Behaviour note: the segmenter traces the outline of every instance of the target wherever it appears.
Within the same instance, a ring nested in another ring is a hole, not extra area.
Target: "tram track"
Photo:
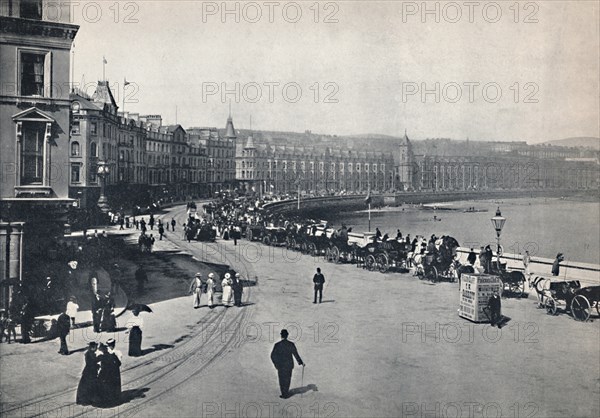
[[[150,396],[145,396],[140,399],[133,399],[129,402],[118,407],[119,414],[124,416],[133,415],[153,402],[196,376],[207,368],[229,349],[240,347],[244,341],[239,336],[241,326],[251,314],[252,305],[244,307],[231,318],[226,318],[231,310],[223,309],[209,314],[195,324],[196,329],[186,341],[161,355],[123,369],[121,374],[124,378],[123,389],[143,390],[150,386],[158,390]],[[78,389],[74,386],[32,399],[2,411],[3,416],[21,410],[39,405],[40,409],[30,417],[45,416],[51,413],[60,414],[66,407],[69,412],[68,416],[77,417],[90,413],[90,408],[77,405],[74,401],[74,392]],[[217,255],[221,258],[218,262],[226,261],[229,266],[235,266],[237,270],[243,270],[247,278],[253,275],[253,267],[243,259],[232,260],[229,254],[217,247],[217,253],[203,254],[209,258]],[[186,241],[176,241],[168,237],[167,238],[172,244],[194,255],[200,250]],[[136,371],[161,362],[165,364],[136,376],[132,376]],[[252,288],[247,286],[245,294],[245,303],[250,299]],[[216,262],[209,259],[204,262]]]

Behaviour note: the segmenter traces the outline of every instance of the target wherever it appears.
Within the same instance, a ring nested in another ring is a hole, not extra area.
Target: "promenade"
[[[177,230],[156,243],[150,258],[131,261],[128,271],[138,262],[145,262],[150,271],[146,294],[136,295],[132,275],[125,275],[123,286],[129,297],[150,305],[154,312],[144,315],[143,357],[127,357],[127,336],[122,329],[113,336],[124,355],[122,374],[125,403],[114,410],[85,409],[74,405],[75,390],[83,365],[82,350],[90,337],[81,332],[71,333],[69,345],[78,351],[70,356],[59,356],[57,340],[29,345],[1,345],[2,416],[95,416],[202,417],[249,416],[414,417],[430,416],[513,417],[599,416],[600,368],[598,361],[599,321],[580,323],[565,314],[551,317],[538,308],[534,298],[502,299],[502,311],[509,321],[503,329],[472,323],[458,317],[458,289],[457,284],[421,282],[410,274],[369,272],[351,265],[338,264],[257,243],[224,241],[210,244],[182,241],[181,226],[185,219],[185,207],[173,207],[160,216],[177,219]],[[229,265],[256,285],[246,289],[243,308],[192,309],[191,297],[186,294],[193,272],[220,272]],[[285,401],[279,398],[276,372],[268,356],[283,327],[287,328],[306,365],[304,373],[296,366],[292,380],[293,396]],[[320,266],[326,278],[323,304],[312,304],[312,274]],[[131,229],[123,235],[133,243],[138,238]],[[121,328],[131,314],[127,312],[117,320]],[[21,377],[26,374],[36,377],[27,382]],[[103,341],[109,335],[93,336]]]

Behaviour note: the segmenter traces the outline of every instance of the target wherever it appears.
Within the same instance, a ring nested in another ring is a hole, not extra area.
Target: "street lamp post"
[[[102,161],[98,163],[97,173],[100,178],[101,182],[101,189],[100,196],[98,200],[98,206],[103,213],[108,213],[109,209],[108,201],[105,195],[105,190],[106,176],[110,174],[110,170],[109,166],[106,162]]]
[[[500,238],[503,227],[507,219],[501,215],[500,209],[498,206],[495,216],[491,220],[494,227],[496,231],[497,239],[497,258],[499,264],[500,262],[501,249],[500,242]]]

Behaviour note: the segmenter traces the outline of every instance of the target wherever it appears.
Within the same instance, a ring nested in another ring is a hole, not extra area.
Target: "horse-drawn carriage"
[[[326,250],[325,256],[326,260],[334,263],[343,262],[354,262],[354,257],[356,244],[350,243],[347,236],[332,236],[329,241],[329,246]]]
[[[572,314],[573,318],[579,321],[587,321],[590,317],[592,312],[592,308],[595,307],[597,313],[600,317],[600,286],[592,286],[582,288],[580,282],[576,280],[568,281],[553,281],[547,278],[537,277],[532,283],[538,295],[538,300],[539,306],[544,308],[549,315],[556,315],[559,311],[559,309]]]
[[[361,253],[367,257],[364,260],[364,267],[370,270],[378,270],[383,273],[387,272],[391,269],[403,270],[407,270],[407,257],[410,250],[410,246],[404,242],[400,242],[395,240],[389,240],[384,242],[374,242],[367,245],[363,250],[359,250],[359,254]]]
[[[264,234],[265,227],[263,225],[255,224],[248,224],[245,231],[245,236],[247,240],[252,241],[259,240],[257,241],[262,241]]]
[[[197,227],[193,226],[191,227],[196,229],[195,233],[193,232],[194,237],[197,241],[210,242],[214,242],[216,239],[216,232],[210,224],[203,224]]]
[[[286,245],[287,232],[285,228],[279,227],[265,227],[262,233],[262,240],[263,244],[276,246],[279,245]]]
[[[439,245],[433,252],[425,254],[421,258],[421,263],[416,266],[415,273],[420,279],[427,279],[433,282],[437,282],[442,280],[446,280],[453,282],[457,279],[462,271],[459,264],[456,261],[456,252],[459,245],[455,238],[448,236],[443,236]]]
[[[522,297],[525,290],[525,284],[526,280],[523,271],[517,270],[507,270],[506,263],[500,263],[496,260],[490,263],[491,267],[489,273],[500,277],[503,287],[503,295],[509,295],[509,294],[518,298]]]

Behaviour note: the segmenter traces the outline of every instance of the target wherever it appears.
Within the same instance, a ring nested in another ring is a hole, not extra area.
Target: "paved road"
[[[599,417],[600,369],[599,354],[600,322],[579,323],[566,315],[548,316],[530,299],[503,299],[503,314],[511,319],[503,329],[468,322],[457,317],[458,293],[457,284],[443,283],[434,285],[417,280],[409,274],[368,272],[350,265],[332,265],[318,259],[246,241],[235,247],[231,241],[208,244],[184,242],[179,234],[170,234],[171,245],[204,261],[230,264],[249,278],[257,277],[259,285],[245,294],[249,304],[241,309],[200,310],[184,339],[174,343],[174,347],[124,369],[124,388],[132,399],[117,410],[121,416],[165,417],[212,416],[388,416],[557,417],[562,416]],[[297,367],[292,380],[293,397],[287,401],[279,400],[276,373],[268,358],[281,327],[287,327],[307,365],[304,377]],[[174,328],[189,318],[189,298],[157,302],[155,313],[175,319]],[[327,279],[323,304],[312,305],[312,273],[320,265]],[[72,390],[63,394],[51,394],[48,399],[58,402],[70,402],[74,398]],[[180,226],[185,216],[185,208],[177,207],[168,211],[166,217],[175,216]],[[74,408],[69,416],[80,416],[85,412]]]

